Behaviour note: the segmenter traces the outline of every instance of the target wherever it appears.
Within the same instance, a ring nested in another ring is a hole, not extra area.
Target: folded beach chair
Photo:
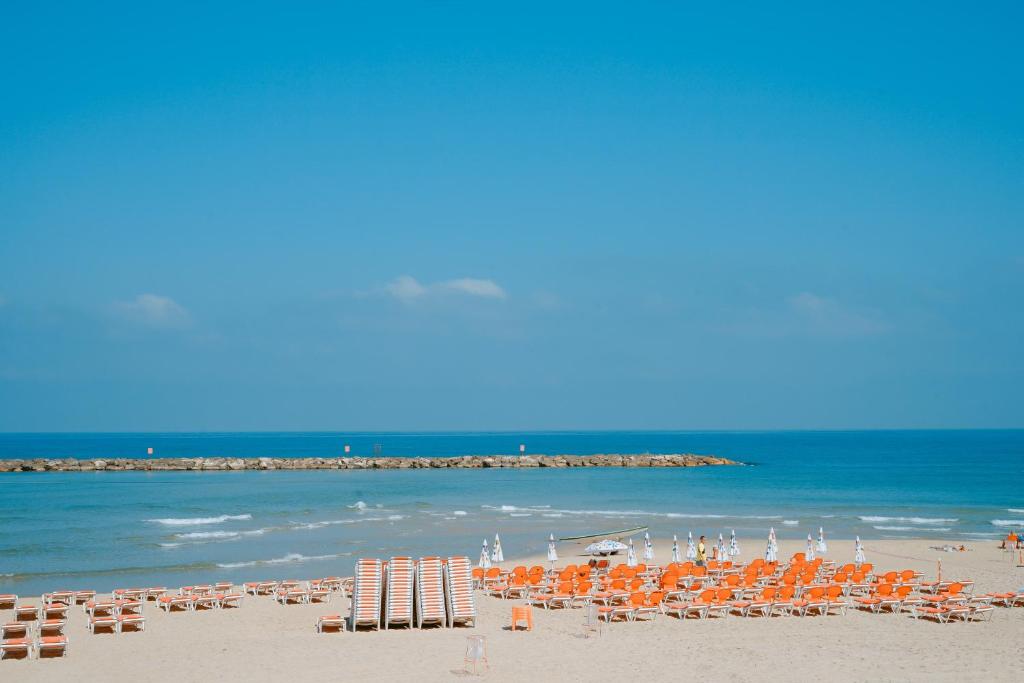
[[[20,621],[27,620],[36,620],[38,617],[39,609],[35,606],[30,604],[15,606],[15,618]]]
[[[318,618],[315,626],[317,633],[323,633],[327,629],[333,629],[341,632],[345,631],[345,619],[340,615],[323,615]]]
[[[32,650],[32,641],[27,638],[24,637],[20,638],[11,638],[0,641],[0,660],[11,655],[21,655],[25,657],[30,657]]]
[[[468,557],[459,557],[449,557],[445,566],[446,602],[450,627],[457,624],[476,626],[476,612],[472,584],[471,564]]]
[[[66,656],[68,649],[68,640],[67,636],[61,635],[59,636],[43,636],[38,639],[37,646],[38,657],[49,656]]]
[[[41,635],[63,635],[63,631],[66,626],[67,621],[63,619],[49,619],[42,621],[37,625],[38,633]]]
[[[413,624],[414,600],[413,596],[414,584],[414,563],[411,557],[392,557],[387,564],[385,575],[385,604],[384,627],[387,631],[391,623],[406,625],[412,628]]]
[[[352,597],[350,623],[353,631],[357,630],[359,626],[368,626],[376,629],[380,629],[382,590],[382,565],[380,559],[370,558],[364,558],[357,561],[355,569],[355,580]]]
[[[13,639],[26,637],[28,634],[29,625],[24,622],[9,622],[0,626],[0,639]]]
[[[89,618],[87,626],[88,630],[94,634],[101,630],[105,630],[109,629],[112,633],[116,632],[118,627],[118,618],[112,614],[108,615],[93,616]]]
[[[424,624],[439,624],[446,627],[447,617],[442,559],[438,557],[426,557],[419,560],[415,575],[415,607],[417,626],[422,628]]]
[[[123,614],[117,617],[118,624],[117,628],[118,632],[123,633],[126,628],[136,631],[145,631],[145,618],[142,614],[129,613]]]

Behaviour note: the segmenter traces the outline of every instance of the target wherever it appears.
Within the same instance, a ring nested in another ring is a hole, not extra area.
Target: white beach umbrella
[[[777,561],[777,547],[775,541],[775,534],[773,526],[770,530],[765,555],[765,562],[773,562]]]
[[[548,544],[547,557],[548,561],[552,563],[552,567],[557,560],[558,562],[558,558],[555,541],[553,534],[550,534]]]
[[[824,535],[823,528],[819,526],[819,531],[816,550],[819,553],[823,554],[827,552],[827,546]]]
[[[654,560],[654,549],[648,532],[645,532],[644,541],[644,549],[643,556],[646,562],[650,562]]]
[[[727,550],[722,533],[719,533],[717,545],[717,558],[719,562],[725,562],[728,556]]]
[[[681,562],[681,555],[678,543],[677,537],[674,533],[673,538],[673,542],[671,560],[672,562],[677,563]]]
[[[855,562],[858,567],[866,561],[863,546],[858,535],[855,541]]]
[[[488,550],[488,543],[486,539],[484,539],[479,561],[478,566],[482,568],[487,569],[491,567],[491,563],[490,554]]]
[[[807,537],[807,541],[806,548],[805,557],[807,561],[813,561],[815,558],[815,547],[814,542],[810,533],[809,533]]]
[[[731,558],[734,558],[740,555],[740,550],[737,539],[735,530],[733,529],[731,532],[730,542],[729,546],[728,553]]]
[[[692,532],[688,532],[688,538],[686,556],[687,560],[692,561],[696,559],[697,555],[695,546],[692,535]]]
[[[626,563],[628,567],[635,567],[638,563],[636,555],[632,538],[630,537],[627,550],[627,563]]]
[[[504,562],[503,552],[499,536],[496,532],[492,551],[491,556],[492,561],[496,563]]]

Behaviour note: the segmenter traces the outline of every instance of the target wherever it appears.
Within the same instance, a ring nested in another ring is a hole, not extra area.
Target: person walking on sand
[[[706,562],[706,555],[705,536],[700,536],[697,548],[696,565],[701,567],[705,566]]]

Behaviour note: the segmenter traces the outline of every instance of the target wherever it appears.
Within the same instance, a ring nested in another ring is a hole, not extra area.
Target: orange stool
[[[526,630],[532,631],[533,624],[532,617],[532,608],[529,606],[512,606],[512,619],[511,630],[516,630],[516,627],[519,622],[525,621],[526,625]]]

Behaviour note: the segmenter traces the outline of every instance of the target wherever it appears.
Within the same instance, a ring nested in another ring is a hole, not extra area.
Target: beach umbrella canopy
[[[673,541],[671,561],[675,563],[681,562],[681,555],[678,543],[677,537],[674,533],[673,537]]]
[[[493,550],[492,548],[491,558],[493,562],[499,563],[504,561],[503,553],[499,535],[496,533],[494,541]]]
[[[730,542],[729,546],[728,553],[731,558],[737,557],[740,553],[740,548],[739,548],[735,530],[733,529],[731,532]]]
[[[858,566],[866,561],[863,547],[858,535],[855,541],[855,562]]]
[[[770,530],[765,555],[765,562],[773,562],[777,561],[777,546],[775,542],[775,534],[773,526]]]
[[[719,533],[717,545],[717,558],[720,563],[726,561],[727,555],[727,550],[722,533]]]
[[[695,546],[692,535],[692,532],[688,532],[688,540],[687,545],[686,558],[691,561],[695,560],[697,556]]]
[[[631,536],[628,544],[627,557],[627,561],[626,563],[628,567],[634,567],[638,564],[637,557],[635,551],[633,541]]]
[[[484,539],[482,548],[478,564],[478,566],[482,568],[487,569],[491,567],[491,562],[487,539]]]
[[[819,531],[816,549],[818,553],[822,553],[823,554],[827,552],[827,546],[824,535],[823,528],[819,526]]]
[[[585,548],[584,552],[593,555],[607,555],[627,550],[627,546],[620,542],[606,539],[601,541],[590,544]]]
[[[815,545],[812,538],[810,532],[807,537],[807,541],[806,548],[805,557],[807,561],[813,561],[815,558]]]
[[[654,561],[654,551],[652,543],[648,532],[645,532],[644,541],[644,549],[643,556],[646,562]]]
[[[548,561],[552,563],[556,562],[558,558],[555,541],[553,534],[549,534],[547,557]]]

